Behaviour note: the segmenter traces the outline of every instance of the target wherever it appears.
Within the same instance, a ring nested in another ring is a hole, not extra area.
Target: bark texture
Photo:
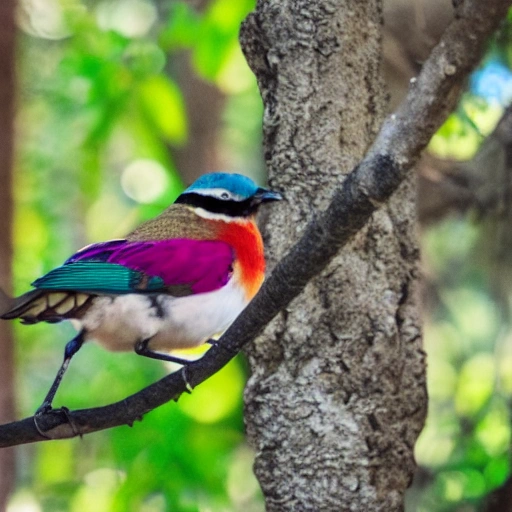
[[[0,162],[0,287],[6,290],[10,290],[11,282],[10,266],[12,254],[11,232],[12,214],[11,180],[13,145],[14,78],[15,35],[14,14],[15,4],[14,0],[5,0],[0,3],[0,153],[1,157]],[[0,365],[0,423],[14,420],[14,400],[13,343],[10,324],[3,321],[0,325],[0,346],[1,350]],[[8,498],[14,487],[15,475],[15,456],[13,448],[0,451],[0,510],[6,510]]]
[[[374,215],[370,223],[269,327],[248,352],[253,374],[246,389],[246,421],[249,438],[256,450],[255,471],[263,490],[268,511],[301,510],[401,510],[404,493],[415,470],[413,447],[426,415],[425,363],[417,311],[418,250],[415,237],[415,188],[412,176],[405,181],[386,206]],[[386,96],[380,69],[381,47],[382,1],[347,0],[261,0],[242,28],[241,41],[249,62],[258,79],[264,103],[264,148],[272,186],[285,191],[288,203],[266,221],[267,244],[271,268],[282,257],[317,209],[324,209],[337,185],[362,157],[374,139],[384,116]]]

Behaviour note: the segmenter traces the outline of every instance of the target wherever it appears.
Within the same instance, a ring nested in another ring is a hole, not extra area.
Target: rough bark
[[[12,254],[11,232],[12,214],[11,180],[13,145],[14,78],[15,34],[14,16],[15,4],[14,0],[4,0],[0,5],[0,153],[1,157],[0,162],[0,286],[9,291],[11,284],[10,266]],[[14,420],[13,345],[10,325],[3,321],[0,325],[0,345],[1,349],[0,366],[0,423]],[[15,464],[14,449],[0,450],[0,510],[5,510],[8,498],[13,489],[15,476]]]
[[[300,509],[345,510],[392,510],[401,508],[401,497],[414,469],[412,447],[424,419],[426,401],[423,362],[413,291],[417,275],[416,252],[412,234],[413,200],[410,184],[405,184],[389,204],[330,267],[282,316],[250,352],[254,373],[246,392],[248,432],[257,450],[256,470],[270,510]],[[310,216],[310,210],[328,195],[344,165],[372,136],[372,121],[378,120],[375,96],[375,54],[363,52],[372,42],[368,36],[368,6],[342,1],[336,11],[333,2],[314,3],[304,2],[271,3],[261,1],[243,36],[249,59],[259,79],[266,110],[265,145],[274,185],[286,187],[290,204],[284,221],[276,216],[267,225],[269,244],[277,258],[293,237],[293,229]],[[447,76],[457,72],[460,61],[455,53],[447,53],[437,64]],[[356,64],[362,76],[354,76],[352,70]],[[341,83],[336,73],[344,75]],[[445,105],[454,99],[447,97]]]
[[[401,507],[403,494],[414,473],[413,445],[424,423],[427,405],[425,369],[415,291],[418,277],[418,249],[414,233],[415,213],[415,188],[412,176],[362,231],[278,318],[249,350],[252,374],[245,393],[247,431],[256,452],[255,470],[266,498],[267,510],[396,510]],[[256,11],[246,22],[241,35],[247,58],[258,78],[265,105],[264,145],[272,186],[286,191],[288,206],[266,223],[267,243],[274,262],[279,259],[311,217],[312,210],[325,206],[335,187],[362,156],[375,137],[386,109],[385,92],[380,68],[381,48],[382,1],[260,1]]]

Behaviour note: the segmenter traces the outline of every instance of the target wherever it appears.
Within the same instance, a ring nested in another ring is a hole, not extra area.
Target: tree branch
[[[389,198],[411,170],[428,141],[456,105],[468,74],[479,61],[484,52],[487,39],[496,29],[506,14],[512,0],[466,0],[439,43],[425,63],[419,77],[411,85],[408,95],[396,112],[387,118],[373,145],[365,157],[335,192],[329,207],[310,222],[300,240],[279,263],[254,299],[212,349],[198,361],[121,401],[105,407],[67,412],[51,412],[37,419],[39,426],[52,439],[72,437],[124,424],[131,424],[151,410],[172,399],[177,400],[183,392],[196,386],[219,370],[247,343],[253,340],[273,318],[301,292],[310,279],[322,271],[333,257],[369,220],[373,212]],[[20,421],[0,426],[0,447],[39,441],[47,439],[39,433],[32,417]]]
[[[471,209],[477,212],[479,219],[494,218],[508,224],[503,212],[512,210],[507,206],[510,200],[512,182],[512,105],[508,105],[492,133],[482,143],[477,153],[469,160],[461,162],[456,160],[444,159],[429,155],[423,158],[419,166],[420,188],[418,211],[420,223],[427,224],[444,218],[450,213],[464,213]]]

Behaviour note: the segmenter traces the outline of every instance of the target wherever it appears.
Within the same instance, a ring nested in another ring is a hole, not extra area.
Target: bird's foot
[[[48,439],[52,439],[43,428],[41,428],[38,421],[41,417],[46,415],[56,410],[52,408],[51,402],[45,401],[36,411],[33,418],[35,427],[39,434],[43,437]]]
[[[53,439],[49,434],[48,436],[48,431],[44,430],[39,424],[39,420],[44,416],[51,414],[64,415],[68,424],[69,424],[72,430],[74,437],[78,435],[82,438],[82,434],[78,428],[75,422],[70,415],[70,411],[67,407],[63,406],[59,408],[53,408],[50,402],[43,402],[43,404],[39,407],[34,415],[34,424],[39,434],[44,437],[48,439]]]
[[[181,375],[183,379],[185,385],[185,389],[188,394],[191,394],[193,390],[193,386],[190,383],[187,377],[187,368],[185,365],[181,370]]]
[[[51,402],[44,401],[39,408],[35,411],[35,416],[40,416],[48,413],[53,410]]]
[[[218,341],[211,338],[206,340],[205,344],[210,345],[212,347],[218,347],[219,345]]]
[[[151,338],[138,341],[134,347],[136,354],[154,359],[172,362],[185,366],[192,363],[194,361],[167,354],[163,354],[152,350],[147,346],[151,340]]]

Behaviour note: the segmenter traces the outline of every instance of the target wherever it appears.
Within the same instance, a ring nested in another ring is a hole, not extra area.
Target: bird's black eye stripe
[[[256,212],[260,202],[251,197],[242,201],[229,200],[225,200],[192,192],[188,192],[180,195],[175,202],[176,203],[187,204],[193,206],[202,208],[210,212],[215,213],[222,214],[234,217],[246,217],[251,215]]]

